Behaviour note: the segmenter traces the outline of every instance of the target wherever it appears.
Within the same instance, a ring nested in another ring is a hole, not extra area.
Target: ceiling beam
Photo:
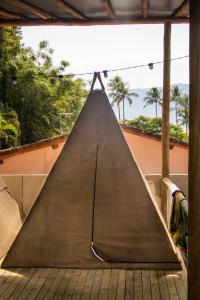
[[[5,1],[11,4],[11,5],[15,5],[17,7],[28,11],[41,18],[42,19],[50,19],[56,17],[51,14],[39,8],[32,4],[30,4],[26,2],[23,0],[7,0]]]
[[[110,0],[101,0],[101,2],[107,13],[110,18],[115,19],[116,17],[116,15],[111,4]]]
[[[149,4],[149,0],[141,0],[142,10],[142,14],[143,18],[147,18],[148,16]]]
[[[47,20],[37,19],[31,20],[33,19],[26,20],[28,19],[16,20],[8,20],[0,19],[0,26],[45,26],[49,25],[60,26],[85,26],[106,25],[113,25],[134,24],[162,24],[166,22],[170,22],[173,24],[178,24],[189,23],[189,18],[187,17],[177,17],[179,18],[171,17],[164,17],[160,18],[138,18],[128,19],[124,18],[110,19],[103,19],[99,20],[93,19],[84,20],[66,19],[61,18],[57,19]]]
[[[87,18],[81,13],[72,6],[67,3],[63,0],[57,0],[56,3],[57,7],[58,6],[64,11],[72,15],[72,16],[81,20],[86,20]]]
[[[174,17],[180,17],[189,15],[189,0],[184,0],[186,1],[182,1],[184,2],[174,11],[173,16]]]
[[[1,15],[7,18],[14,18],[19,19],[24,17],[24,16],[10,12],[2,8],[0,8],[0,15]]]

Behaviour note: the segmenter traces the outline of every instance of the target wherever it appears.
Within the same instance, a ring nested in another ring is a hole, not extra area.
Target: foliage
[[[26,48],[21,43],[21,34],[19,29],[7,28],[0,28],[0,54],[2,53],[0,60],[0,96],[0,101],[17,113],[20,124],[21,132],[21,144],[31,143],[42,139],[51,137],[58,134],[70,131],[80,111],[86,97],[86,91],[84,82],[80,79],[76,79],[71,75],[64,78],[63,75],[69,65],[68,61],[62,60],[56,68],[53,64],[53,55],[54,51],[49,46],[48,41],[41,41],[37,51],[33,51],[30,47]]]
[[[114,78],[109,81],[108,85],[110,92],[110,97],[113,99],[111,104],[114,105],[116,104],[118,106],[119,120],[120,122],[120,104],[122,101],[123,107],[123,122],[125,122],[125,106],[124,108],[125,100],[127,100],[128,101],[130,105],[132,105],[133,99],[134,97],[138,97],[138,95],[136,93],[132,92],[131,91],[128,83],[123,81],[121,77],[117,76],[114,77]]]
[[[158,115],[157,110],[158,112],[158,105],[162,105],[161,92],[162,91],[157,88],[158,87],[155,87],[151,88],[148,92],[147,90],[146,97],[144,99],[145,104],[144,107],[146,107],[146,106],[155,104],[156,114],[156,119]]]
[[[1,103],[0,104],[0,109],[1,107],[0,116],[0,149],[8,148],[13,147],[19,145],[20,137],[20,126],[16,112]]]
[[[126,124],[142,130],[143,131],[151,132],[152,133],[161,134],[162,132],[162,119],[158,117],[156,118],[152,118],[143,116],[139,116],[139,117],[134,119],[130,121],[126,121]],[[181,127],[173,124],[170,124],[170,130],[169,134],[170,136],[179,140],[188,141],[188,136]]]

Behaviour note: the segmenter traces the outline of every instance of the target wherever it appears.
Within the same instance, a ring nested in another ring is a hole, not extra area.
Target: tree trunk
[[[120,105],[118,103],[117,107],[118,105],[118,112],[119,124],[120,122]]]
[[[155,102],[156,110],[156,119],[157,117],[157,101]]]
[[[123,100],[123,125],[125,122],[125,108],[124,105],[125,107],[124,99]]]
[[[170,105],[170,77],[171,61],[170,63],[171,55],[171,23],[167,22],[164,26],[164,57],[163,80],[163,95],[162,118],[162,179],[165,177],[169,177],[169,127]],[[162,190],[162,197],[161,208],[163,215],[166,221],[167,215],[167,189],[163,182],[163,180],[161,184]]]
[[[178,114],[177,107],[177,103],[175,101],[175,106],[176,120],[176,125],[178,125]]]

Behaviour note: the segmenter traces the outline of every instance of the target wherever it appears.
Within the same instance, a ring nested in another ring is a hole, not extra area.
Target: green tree
[[[138,97],[138,95],[130,90],[129,84],[121,79],[121,77],[117,76],[110,80],[108,86],[111,92],[110,95],[112,98],[113,99],[112,104],[117,104],[118,108],[119,116],[119,122],[120,120],[120,104],[122,101],[123,109],[123,124],[125,121],[125,100],[127,100],[128,101],[130,105],[132,105],[133,99],[134,97]]]
[[[63,74],[69,65],[68,61],[62,60],[56,68],[53,64],[53,55],[54,51],[49,46],[48,41],[41,41],[37,51],[33,51],[30,47],[26,48],[20,44],[21,38],[20,31],[11,31],[13,40],[16,41],[16,46],[12,44],[8,35],[3,32],[4,44],[9,46],[4,58],[1,62],[5,69],[5,73],[0,69],[0,97],[0,101],[6,104],[17,113],[21,127],[21,143],[24,144],[35,142],[42,139],[51,137],[60,133],[60,113],[69,114],[69,118],[65,119],[62,128],[64,132],[69,132],[71,129],[86,97],[86,90],[83,80],[76,79],[71,75],[63,78]],[[12,52],[9,48],[14,49]]]
[[[177,85],[175,87],[174,85],[171,89],[171,101],[175,103],[175,111],[176,121],[176,125],[178,125],[178,112],[180,101],[181,95],[181,91]]]
[[[179,101],[179,105],[177,114],[179,119],[180,125],[186,126],[185,127],[186,129],[186,133],[188,133],[189,117],[189,96],[187,94],[183,94],[180,99]]]
[[[151,88],[148,92],[147,90],[146,97],[144,99],[145,104],[144,107],[146,107],[146,106],[155,104],[156,117],[157,119],[158,113],[158,105],[162,105],[161,92],[162,91],[157,88],[158,87],[155,87]]]
[[[126,124],[134,127],[139,129],[143,131],[159,134],[161,135],[162,133],[162,118],[156,117],[158,118],[152,118],[143,116],[139,116],[139,117],[134,119],[130,121],[127,121]],[[170,124],[170,128],[169,133],[170,137],[171,137],[175,138],[179,140],[188,141],[188,135],[184,132],[183,128],[174,124]]]
[[[8,108],[7,105],[2,105],[4,104],[0,103],[0,149],[1,149],[18,146],[19,145],[20,137],[20,125],[18,119],[17,113],[11,109]]]

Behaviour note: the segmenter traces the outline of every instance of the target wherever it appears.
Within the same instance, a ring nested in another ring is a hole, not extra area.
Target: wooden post
[[[189,253],[188,276],[189,293],[188,300],[199,299],[200,295],[200,5],[199,1],[194,0],[190,0],[190,121],[189,162]]]
[[[162,117],[162,179],[165,177],[169,178],[169,126],[170,104],[170,78],[171,60],[170,62],[171,56],[171,23],[168,22],[164,24],[164,56],[163,79],[163,94]],[[162,195],[161,209],[164,217],[166,220],[167,214],[167,189],[162,180],[161,187],[161,197]]]

